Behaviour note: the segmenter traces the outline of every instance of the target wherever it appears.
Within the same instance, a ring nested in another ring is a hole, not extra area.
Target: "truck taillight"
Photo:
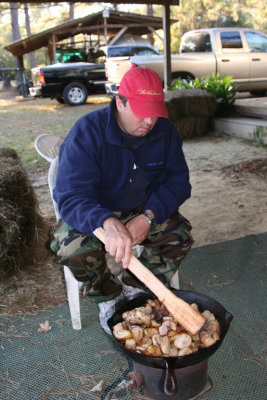
[[[39,81],[41,85],[43,85],[47,82],[45,82],[45,78],[43,74],[43,72],[41,69],[38,74]]]

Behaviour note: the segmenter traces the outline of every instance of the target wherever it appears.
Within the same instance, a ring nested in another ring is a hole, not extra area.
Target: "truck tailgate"
[[[119,84],[123,75],[131,68],[131,62],[129,57],[118,57],[114,58],[107,58],[106,60],[105,67],[108,81],[110,81],[116,84]]]

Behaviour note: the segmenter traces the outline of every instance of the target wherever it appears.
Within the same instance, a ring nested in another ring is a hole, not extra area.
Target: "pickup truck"
[[[217,73],[227,76],[231,76],[233,80],[237,82],[237,90],[263,94],[267,93],[267,34],[247,28],[238,28],[223,28],[201,29],[187,32],[182,37],[179,55],[171,55],[171,74],[172,80],[179,78],[189,80]],[[133,64],[142,67],[150,68],[156,71],[164,81],[164,55],[156,55],[141,56],[106,58],[105,66],[107,81],[105,85],[107,94],[115,94],[118,88],[123,75]]]
[[[31,73],[33,86],[29,88],[30,96],[55,99],[60,103],[65,103],[71,106],[77,106],[85,103],[89,94],[101,93],[105,93],[105,84],[106,80],[104,61],[106,56],[110,58],[121,56],[146,55],[159,54],[153,47],[147,44],[145,40],[138,38],[138,40],[133,37],[129,38],[126,35],[121,44],[104,46],[98,49],[95,56],[92,52],[90,53],[93,63],[83,62],[76,62],[58,63],[51,65],[32,69]]]
[[[85,103],[89,94],[100,93],[105,93],[105,82],[106,80],[104,67],[104,63],[99,64],[83,62],[74,62],[72,63],[59,63],[39,68],[32,69],[32,78],[33,86],[29,88],[30,94],[31,96],[55,99],[60,103],[64,104],[65,103],[71,106],[77,106]]]

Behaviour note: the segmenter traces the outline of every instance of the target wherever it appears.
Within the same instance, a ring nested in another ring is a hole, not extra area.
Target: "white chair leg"
[[[64,266],[64,273],[66,285],[67,294],[69,305],[70,312],[71,316],[72,325],[73,329],[78,330],[82,329],[81,322],[80,309],[79,288],[79,283],[74,277],[71,271],[68,266]]]
[[[180,288],[179,278],[178,269],[173,276],[170,282],[172,288],[176,289],[177,290],[181,289]]]

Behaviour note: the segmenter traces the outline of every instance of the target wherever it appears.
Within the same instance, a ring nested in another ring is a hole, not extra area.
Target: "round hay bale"
[[[184,139],[191,139],[195,137],[198,137],[203,136],[209,132],[210,121],[209,118],[200,117],[196,116],[191,116],[189,117],[184,117],[174,122],[174,125],[183,138]]]
[[[14,257],[13,249],[20,247],[20,239],[21,235],[20,232],[21,228],[20,228],[22,216],[18,214],[17,208],[5,201],[1,201],[0,210],[0,243],[1,273],[4,272],[5,273],[10,271],[17,266],[17,258]]]
[[[13,149],[0,148],[0,236],[1,240],[0,245],[0,277],[2,278],[18,269],[24,267],[35,259],[37,248],[38,232],[44,231],[44,222],[38,211],[38,206],[34,191],[29,182],[26,172],[22,167],[19,159],[16,153]]]
[[[18,155],[17,155],[16,151],[10,148],[0,148],[0,158],[9,158],[9,157],[14,159],[18,159]]]
[[[14,245],[17,241],[20,235],[20,225],[22,216],[18,215],[16,207],[12,206],[9,202],[1,202],[0,225],[0,235],[1,239],[0,246],[0,254],[3,254],[10,243]]]
[[[203,135],[209,133],[209,125],[210,121],[215,114],[217,107],[216,97],[204,90],[196,89],[189,89],[187,90],[181,90],[169,91],[165,93],[165,99],[170,119],[176,127],[183,138],[191,138]]]

